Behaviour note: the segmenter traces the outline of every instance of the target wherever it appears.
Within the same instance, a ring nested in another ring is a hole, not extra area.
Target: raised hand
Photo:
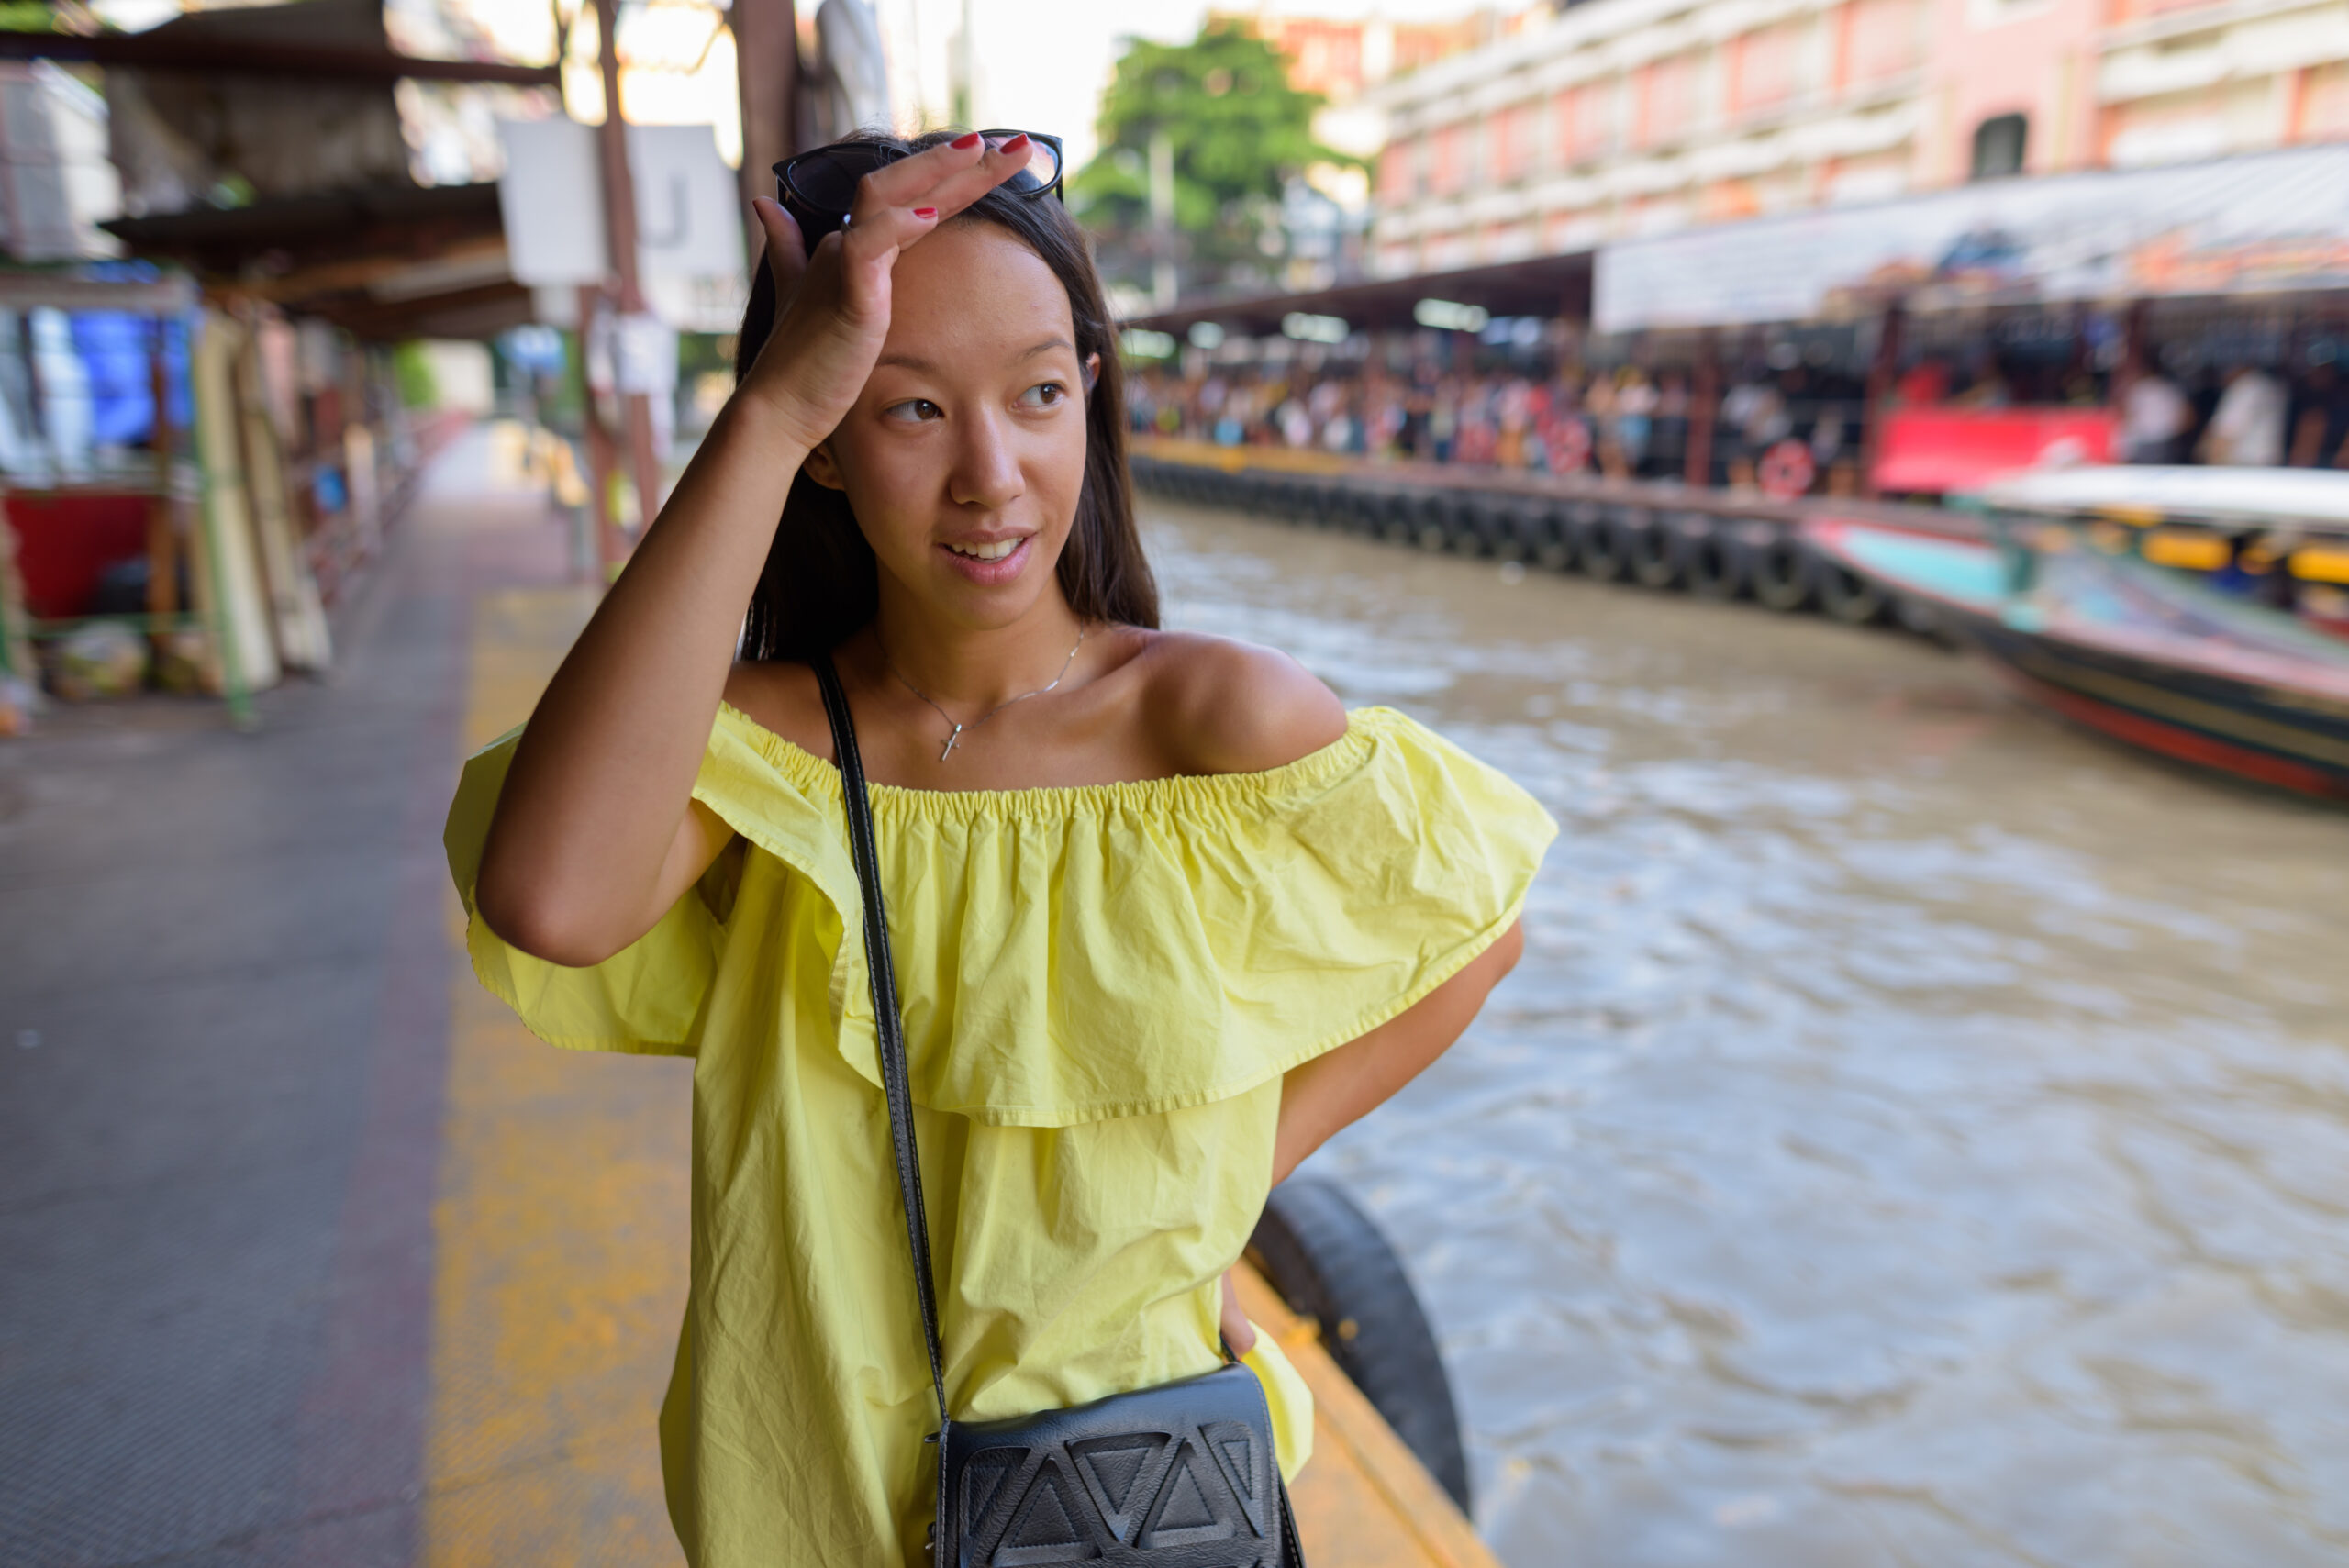
[[[825,237],[809,255],[796,220],[778,203],[762,196],[751,205],[765,236],[766,261],[774,283],[778,307],[775,326],[737,395],[763,400],[779,416],[796,445],[810,449],[829,436],[861,394],[889,328],[892,273],[897,256],[989,191],[1027,166],[1030,150],[1026,136],[991,148],[974,132],[880,167],[861,179],[847,229]]]

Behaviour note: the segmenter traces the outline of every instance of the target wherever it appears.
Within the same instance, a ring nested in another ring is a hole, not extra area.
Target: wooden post
[[[170,414],[170,388],[167,360],[168,319],[158,316],[150,324],[150,380],[155,412],[150,438],[155,471],[155,490],[150,500],[147,534],[149,576],[146,597],[151,638],[160,649],[166,635],[166,618],[178,611],[178,534],[173,471],[174,440]]]
[[[575,291],[583,417],[589,493],[587,512],[593,532],[593,568],[598,584],[607,584],[622,555],[611,506],[611,480],[618,465],[614,440],[599,409],[590,369],[592,326],[602,306],[602,291],[584,284]]]
[[[1709,485],[1714,429],[1720,395],[1718,355],[1714,332],[1708,330],[1700,335],[1698,355],[1691,379],[1684,482],[1696,488]]]
[[[1887,306],[1882,317],[1879,340],[1865,383],[1861,459],[1861,493],[1871,499],[1878,495],[1875,475],[1881,446],[1883,425],[1889,409],[1898,372],[1904,313],[1902,306],[1898,301]]]
[[[776,195],[773,167],[796,151],[798,61],[795,0],[735,0],[730,13],[738,55],[738,85],[743,143],[740,179],[743,206],[755,197]],[[761,229],[752,223],[744,225],[751,266],[759,264],[763,240]]]
[[[607,241],[618,285],[616,306],[623,318],[644,311],[638,268],[638,238],[632,173],[629,159],[626,122],[621,108],[616,36],[618,17],[617,0],[596,0],[599,31],[599,58],[607,109],[597,139],[604,189]],[[649,401],[645,394],[618,389],[623,355],[617,338],[614,344],[615,382],[621,407],[624,448],[640,503],[640,528],[649,528],[660,508],[659,477]]]

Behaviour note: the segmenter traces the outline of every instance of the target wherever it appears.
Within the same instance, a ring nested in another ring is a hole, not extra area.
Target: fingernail
[[[933,206],[923,206],[913,209],[913,215],[918,219],[925,221],[935,217],[938,209]]]
[[[1003,144],[999,150],[1007,154],[1016,153],[1025,150],[1029,144],[1030,139],[1023,133],[1011,139]]]
[[[981,138],[978,132],[973,131],[954,139],[950,145],[959,150],[967,150],[979,144]]]

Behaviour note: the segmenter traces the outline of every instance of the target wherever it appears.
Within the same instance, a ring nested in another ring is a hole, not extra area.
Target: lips
[[[966,539],[941,543],[939,548],[952,569],[975,584],[985,586],[1007,584],[1019,576],[1030,551],[1032,534],[992,539]]]

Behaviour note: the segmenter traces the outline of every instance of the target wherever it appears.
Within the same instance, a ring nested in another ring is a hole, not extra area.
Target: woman
[[[918,1561],[929,1515],[930,1395],[889,1150],[839,778],[810,660],[830,652],[847,689],[873,793],[944,1329],[947,1393],[958,1421],[1026,1414],[1212,1370],[1225,1338],[1266,1383],[1284,1470],[1304,1460],[1311,1412],[1296,1376],[1235,1311],[1226,1281],[1270,1186],[1332,1133],[1384,1100],[1455,1039],[1519,951],[1518,911],[1551,824],[1519,790],[1396,714],[1354,713],[1286,656],[1235,642],[1156,630],[1155,592],[1130,515],[1113,330],[1081,237],[1056,201],[1004,189],[1024,150],[936,136],[859,182],[848,227],[807,253],[788,214],[758,202],[769,261],[744,327],[737,391],[520,734],[470,762],[448,833],[477,973],[540,1035],[562,1046],[695,1055],[692,1292],[661,1428],[670,1511],[689,1559],[702,1564],[895,1564]]]

